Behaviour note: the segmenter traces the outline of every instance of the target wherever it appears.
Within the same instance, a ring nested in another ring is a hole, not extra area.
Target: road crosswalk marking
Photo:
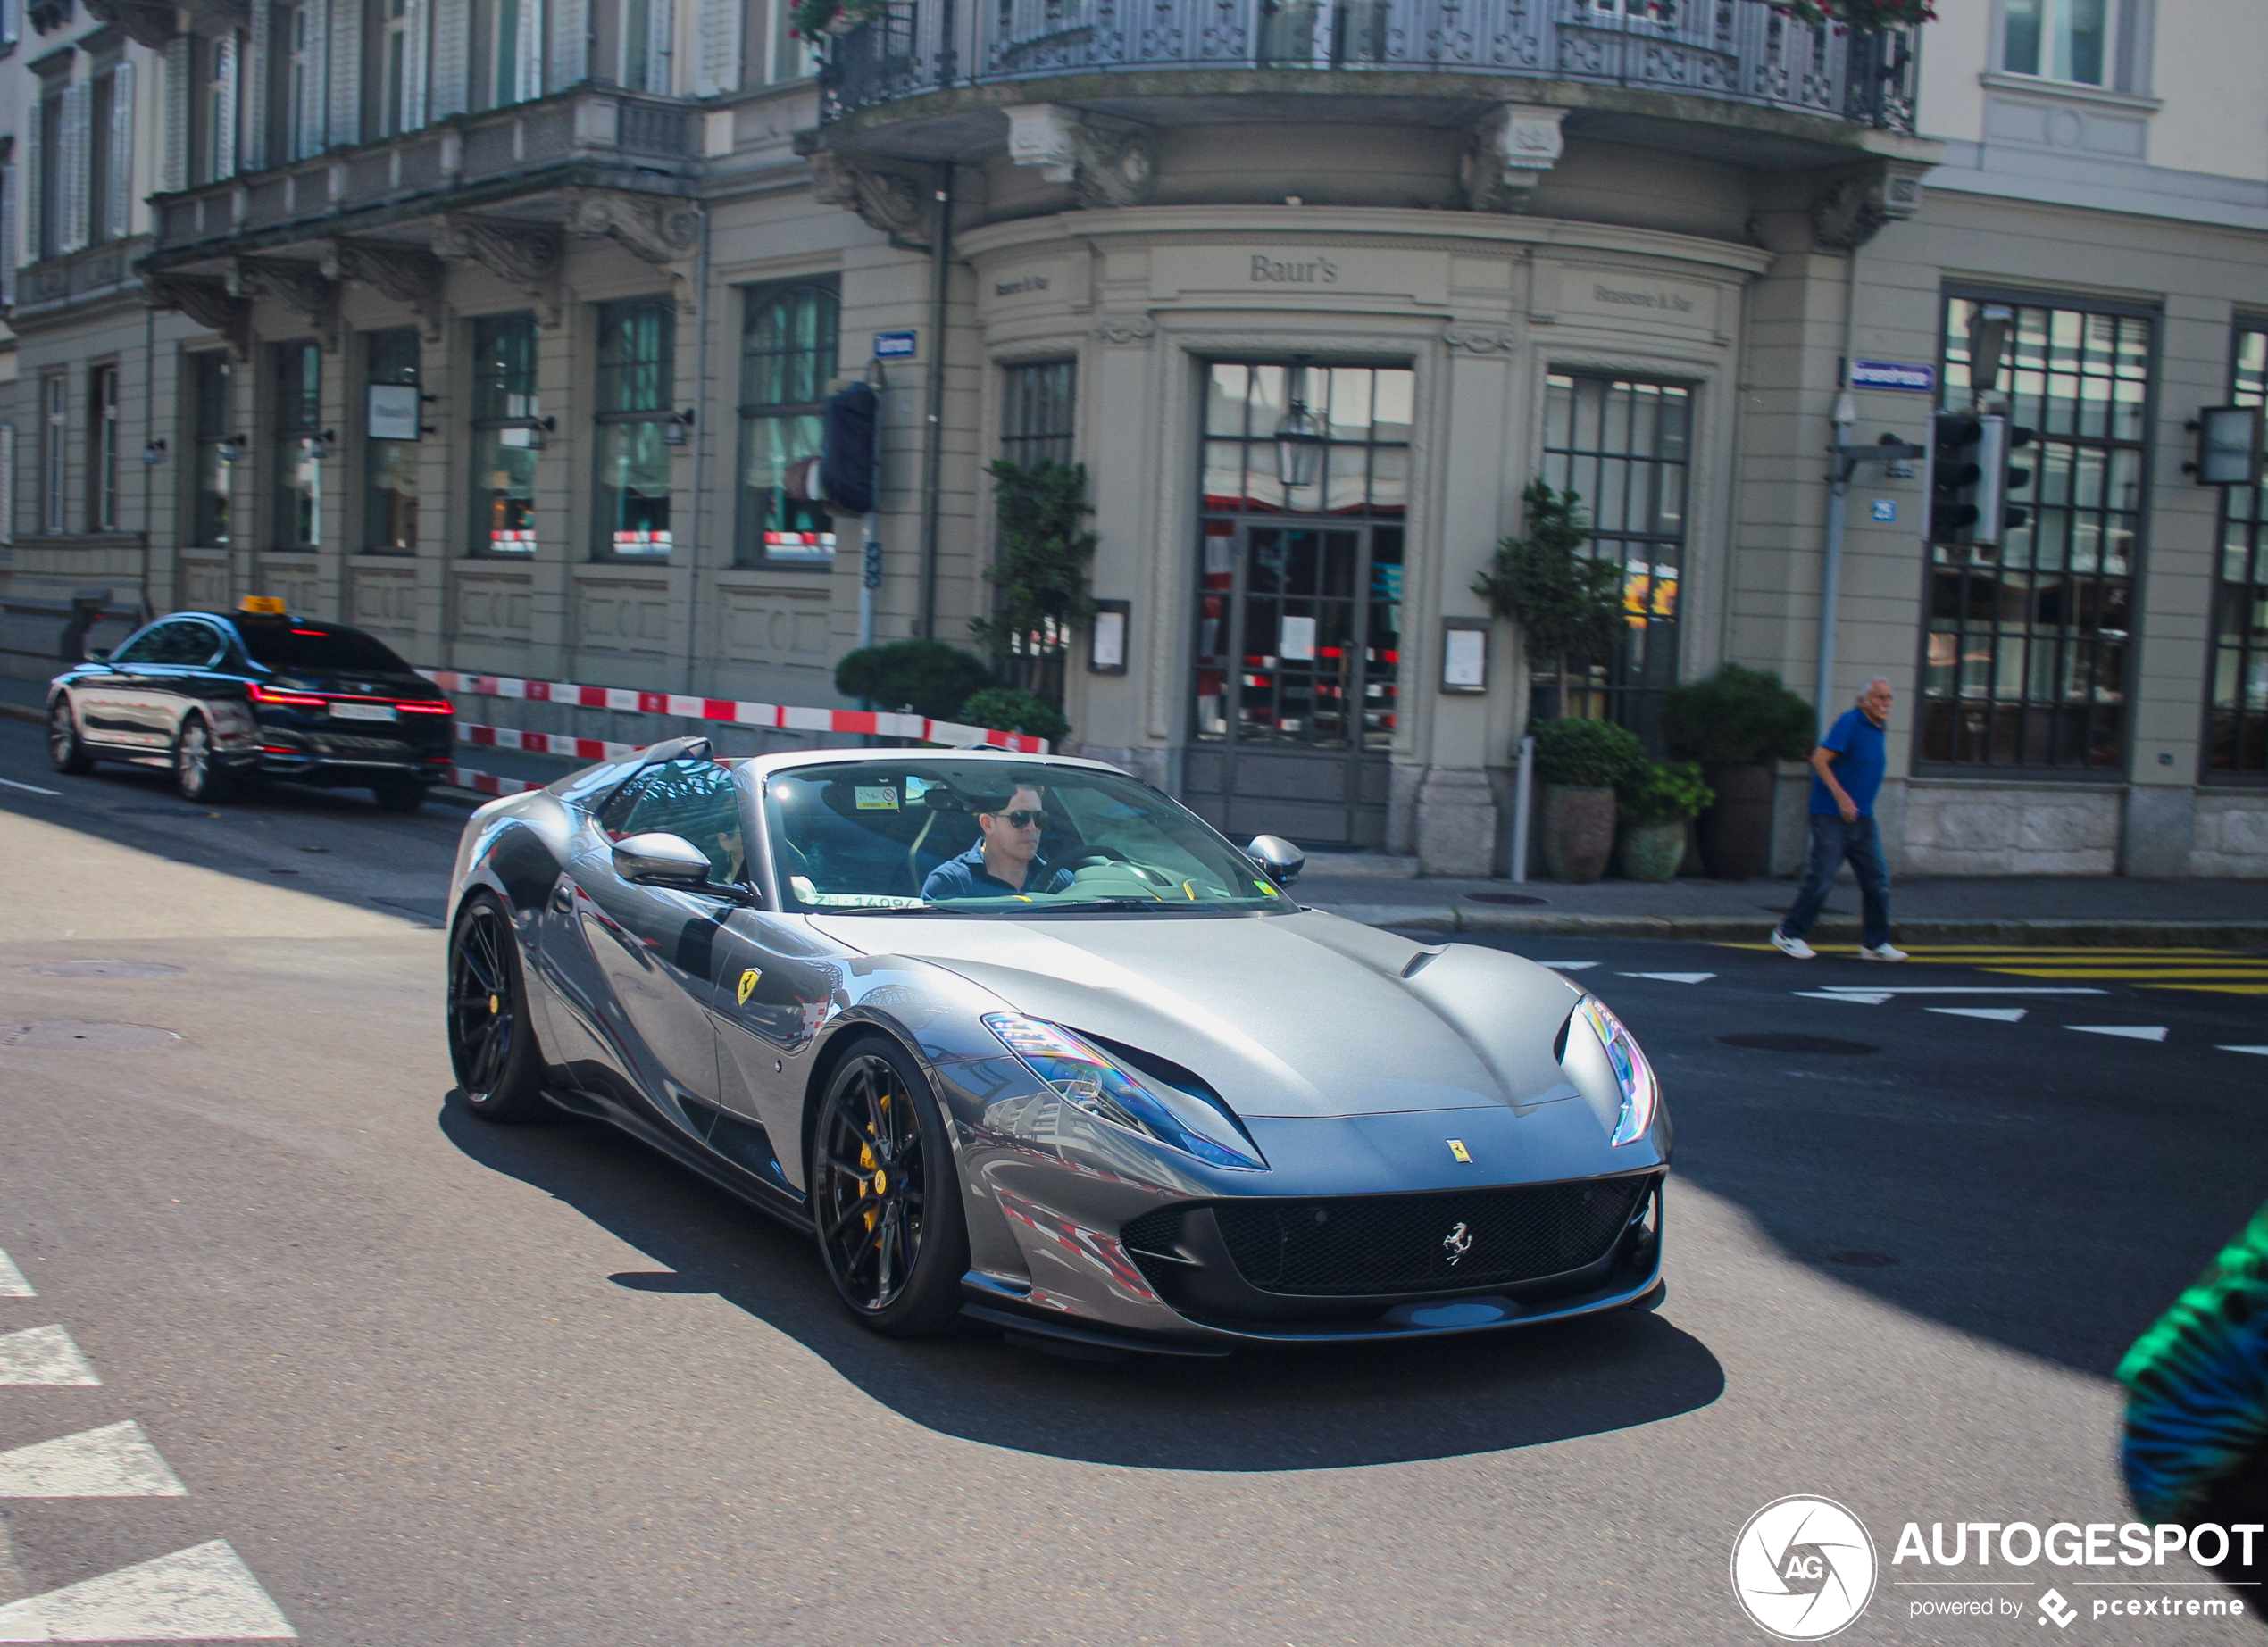
[[[2222,1045],[2216,1049],[2238,1052],[2268,1056],[2268,1046],[2255,1045]]]
[[[0,1297],[32,1297],[38,1295],[21,1270],[4,1252],[0,1252]]]
[[[62,1325],[51,1325],[0,1335],[0,1385],[98,1385],[101,1382],[88,1361]]]
[[[1916,945],[1908,952],[1913,961],[1974,968],[1989,972],[2049,980],[2095,980],[2126,983],[2140,987],[2246,995],[2268,995],[2268,955],[2198,947],[2055,947],[2008,945]],[[1857,953],[1855,945],[1818,945],[1822,955],[1848,956]],[[1723,947],[1769,952],[1770,944],[1737,943]]]
[[[227,1542],[218,1540],[0,1607],[0,1643],[33,1643],[298,1639],[288,1619]]]
[[[2163,1026],[2064,1026],[2068,1029],[2078,1032],[2148,1041],[2154,1043],[2164,1042],[2169,1031]]]
[[[0,1499],[183,1496],[187,1490],[135,1422],[130,1420],[0,1452]]]
[[[2028,1009],[2020,1007],[1930,1007],[1924,1010],[1939,1014],[1961,1016],[1985,1020],[2010,1023],[2020,1021],[2027,1015]]]
[[[1617,976],[1691,985],[1710,980],[1717,975],[1713,972],[1620,972]]]

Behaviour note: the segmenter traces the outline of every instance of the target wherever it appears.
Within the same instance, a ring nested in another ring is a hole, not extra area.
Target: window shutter
[[[67,253],[79,251],[89,243],[90,220],[88,194],[90,164],[90,84],[82,80],[65,88],[63,114],[64,154],[60,179],[63,191],[61,250]]]
[[[18,168],[14,163],[0,163],[0,304],[12,307],[16,300],[16,276],[21,242],[18,229],[17,212],[19,208]],[[0,520],[4,519],[4,501],[0,501]],[[0,500],[7,495],[0,492]]]
[[[694,90],[696,96],[711,96],[740,89],[744,0],[696,0]]]
[[[116,240],[129,235],[135,189],[134,116],[135,70],[132,61],[121,61],[113,71],[113,89],[108,140],[109,162],[105,201],[91,203],[93,210],[102,212],[106,237]]]
[[[641,89],[658,95],[673,95],[675,91],[674,62],[676,8],[673,0],[650,0],[647,15],[646,84]]]
[[[238,171],[241,54],[238,36],[231,32],[216,42],[214,53],[214,74],[217,84],[214,105],[212,162],[213,181],[233,177]]]
[[[0,423],[0,542],[13,543],[16,479],[16,430],[13,422]]]
[[[590,29],[588,0],[553,0],[553,22],[547,90],[556,91],[576,84],[588,78],[588,39]],[[528,53],[537,51],[533,15],[539,8],[529,0],[521,0],[521,29]],[[529,86],[529,79],[523,78],[522,86]]]
[[[241,156],[246,169],[256,171],[268,166],[271,128],[270,88],[272,78],[273,29],[271,0],[254,0],[248,49],[243,66],[241,98],[245,115]]]
[[[470,70],[470,6],[458,0],[447,0],[434,10],[432,25],[430,119],[436,121],[463,112],[468,105],[468,79]]]
[[[329,52],[327,60],[329,114],[327,146],[358,144],[362,139],[362,61],[363,54],[363,0],[329,0],[328,24]]]
[[[431,46],[432,21],[428,0],[407,0],[404,15],[403,108],[398,112],[402,130],[414,130],[427,124],[431,94],[429,81],[432,64]]]
[[[291,159],[304,159],[320,153],[325,145],[328,107],[326,72],[329,58],[329,9],[326,0],[308,0],[306,10],[305,71],[302,84],[299,107],[296,110]],[[279,43],[283,49],[289,50],[288,41]]]
[[[21,246],[25,254],[22,262],[38,262],[48,250],[43,240],[41,216],[44,207],[46,157],[43,155],[44,100],[36,96],[30,101],[24,128],[21,175],[23,184],[21,203]],[[10,258],[8,274],[13,283],[17,259]]]
[[[196,37],[184,33],[170,37],[163,49],[162,152],[158,189],[167,192],[177,191],[188,186],[191,105],[196,90],[194,75]]]

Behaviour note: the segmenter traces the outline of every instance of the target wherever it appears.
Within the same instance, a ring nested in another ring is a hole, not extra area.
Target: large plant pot
[[[1620,832],[1617,847],[1622,877],[1634,881],[1663,883],[1675,878],[1686,849],[1687,825],[1683,819],[1666,822],[1626,826]]]
[[[1581,885],[1597,880],[1604,874],[1614,844],[1615,801],[1613,789],[1548,785],[1544,789],[1541,846],[1547,872],[1555,881]]]
[[[1699,816],[1699,844],[1705,868],[1711,878],[1739,882],[1769,873],[1776,779],[1775,764],[1768,762],[1710,764],[1705,768],[1705,778],[1715,794],[1715,803]]]

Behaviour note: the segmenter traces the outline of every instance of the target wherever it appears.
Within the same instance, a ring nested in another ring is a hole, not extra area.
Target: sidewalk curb
[[[2268,924],[2199,920],[2034,919],[1920,919],[1893,923],[1893,940],[1917,944],[2001,944],[2029,947],[2139,947],[2268,948]],[[1370,905],[1338,911],[1371,926],[1399,929],[1505,936],[1633,938],[1681,941],[1764,941],[1771,921],[1749,917],[1701,916],[1666,917],[1516,914],[1499,911],[1417,906],[1399,919],[1389,913],[1390,906]],[[1856,920],[1822,920],[1808,936],[1814,941],[1857,943],[1862,934]]]

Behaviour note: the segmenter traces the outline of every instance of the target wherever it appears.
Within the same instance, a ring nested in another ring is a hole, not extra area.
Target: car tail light
[[[251,685],[251,693],[254,703],[274,705],[321,708],[328,704],[326,697],[313,694],[280,691],[255,682]]]
[[[454,711],[454,705],[448,703],[400,702],[396,704],[398,711],[404,713],[443,715],[453,715]]]

